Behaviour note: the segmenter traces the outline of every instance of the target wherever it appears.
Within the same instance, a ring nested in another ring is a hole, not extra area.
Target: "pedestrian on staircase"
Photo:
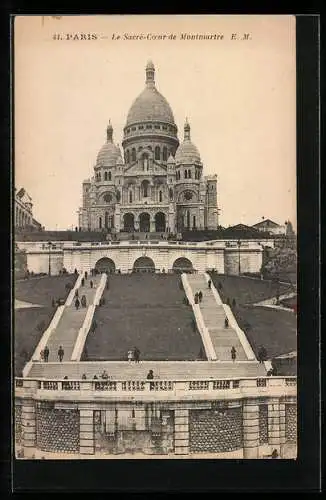
[[[84,294],[81,299],[81,304],[83,308],[85,308],[87,304],[86,301],[86,297]]]
[[[48,362],[49,354],[49,348],[46,346],[44,350],[44,361],[47,362]]]
[[[85,285],[85,281],[83,277],[81,281],[81,286],[84,286]]]
[[[85,372],[82,376],[82,380],[86,380],[87,378]]]
[[[211,281],[209,278],[208,283],[208,287],[210,290],[211,286]]]
[[[64,354],[64,351],[61,345],[58,350],[58,357],[60,362],[62,362]]]
[[[231,351],[231,357],[233,361],[234,362],[236,358],[236,350],[234,346],[232,346]]]
[[[80,300],[79,302],[78,296],[75,301],[75,306],[76,310],[78,310],[80,305]]]
[[[75,292],[75,297],[78,297],[79,295],[78,289],[76,289]]]
[[[201,291],[200,290],[198,294],[199,302],[202,302],[203,295]]]
[[[86,281],[88,277],[88,273],[86,270],[85,272],[85,279]]]
[[[134,349],[134,357],[135,363],[139,363],[140,361],[140,352],[138,348],[136,346]]]
[[[194,298],[195,304],[198,304],[199,300],[198,296],[198,292],[196,292]]]
[[[90,287],[93,288],[93,282],[91,279],[90,283]]]
[[[224,325],[225,323],[225,328],[228,328],[229,326],[229,321],[227,317],[225,319]]]

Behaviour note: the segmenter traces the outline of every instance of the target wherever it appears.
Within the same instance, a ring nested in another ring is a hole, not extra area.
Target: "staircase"
[[[218,305],[211,290],[208,287],[204,274],[194,274],[186,276],[190,285],[194,296],[196,292],[202,291],[203,297],[202,301],[199,305],[203,318],[205,324],[209,332],[213,346],[219,361],[231,361],[231,349],[233,345],[236,350],[236,361],[243,361],[248,359],[236,332],[232,327],[225,328],[224,324],[225,318],[225,313],[222,305]]]
[[[165,361],[160,362],[150,361],[143,361],[138,364],[121,361],[114,361],[108,362],[100,362],[34,363],[28,376],[30,378],[34,378],[63,379],[65,375],[71,380],[76,380],[81,379],[82,375],[86,373],[87,379],[92,379],[96,374],[99,378],[105,368],[110,378],[117,380],[145,380],[148,372],[152,368],[154,375],[154,380],[160,379],[165,380],[219,379],[255,377],[261,377],[266,376],[266,370],[263,364],[251,361],[234,363],[230,362],[186,361],[181,362]]]
[[[66,306],[61,317],[56,329],[52,332],[47,345],[49,349],[49,362],[58,361],[58,350],[61,345],[64,351],[63,361],[70,360],[79,331],[83,324],[87,311],[88,306],[93,303],[97,287],[99,284],[101,277],[98,276],[91,278],[93,282],[93,288],[90,287],[90,278],[85,281],[85,286],[79,288],[79,302],[82,295],[86,295],[86,308],[79,307],[79,311],[75,309],[75,299],[70,306]]]

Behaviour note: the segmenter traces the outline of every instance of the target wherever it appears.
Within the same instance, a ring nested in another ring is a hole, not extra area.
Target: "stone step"
[[[86,374],[87,378],[92,378],[95,374],[99,377],[103,371],[105,369],[110,376],[117,380],[136,380],[145,379],[149,369],[153,370],[155,378],[170,380],[197,379],[228,378],[238,377],[240,378],[266,376],[266,370],[264,365],[256,362],[245,362],[241,363],[233,362],[169,362],[152,362],[148,361],[137,364],[120,361],[114,361],[112,362],[90,362],[60,363],[56,362],[52,363],[33,363],[29,376],[29,378],[38,377],[53,379],[67,376],[71,379],[80,379],[82,374]]]

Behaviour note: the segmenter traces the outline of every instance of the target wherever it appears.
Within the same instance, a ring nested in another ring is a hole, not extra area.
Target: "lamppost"
[[[50,277],[51,275],[51,249],[53,244],[51,243],[53,242],[48,242],[49,256],[48,269],[48,273]]]
[[[237,242],[238,248],[238,273],[240,277],[241,271],[241,260],[240,249],[241,245],[241,241],[240,238]]]

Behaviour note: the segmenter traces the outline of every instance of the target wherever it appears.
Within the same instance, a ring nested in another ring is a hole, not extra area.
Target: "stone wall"
[[[268,442],[268,405],[266,404],[260,404],[259,407],[259,443],[260,445],[267,444]]]
[[[190,445],[190,451],[195,453],[202,452],[216,452],[214,453],[228,452],[243,448],[242,412],[242,407],[237,408],[230,408],[223,411],[217,410],[190,410],[189,415]]]
[[[38,403],[36,411],[36,445],[40,450],[61,453],[70,453],[79,452],[79,414],[78,410],[72,409],[56,409],[50,405],[46,405],[43,403]]]
[[[286,404],[285,407],[285,434],[286,442],[296,442],[297,440],[297,405],[295,404]]]
[[[15,404],[15,440],[16,444],[21,445],[22,443],[22,406],[21,402],[16,401]]]

